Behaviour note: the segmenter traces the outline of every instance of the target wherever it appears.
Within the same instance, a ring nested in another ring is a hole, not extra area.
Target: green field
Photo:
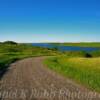
[[[86,47],[100,47],[100,42],[92,42],[94,43],[90,42],[91,43],[87,42],[88,43],[84,42],[83,43],[81,42],[79,43],[51,43],[58,46],[73,46]]]
[[[47,59],[44,63],[51,69],[65,76],[66,77],[67,77],[79,83],[80,84],[81,84],[86,87],[91,89],[92,90],[99,91],[100,93],[100,58],[92,58],[76,57],[67,57],[61,56],[63,57],[59,56],[61,57],[56,57]]]

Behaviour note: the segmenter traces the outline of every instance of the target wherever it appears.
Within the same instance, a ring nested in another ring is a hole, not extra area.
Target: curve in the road
[[[90,91],[82,86],[81,86],[70,80],[50,70],[46,67],[44,66],[43,61],[46,58],[44,57],[37,57],[35,58],[29,58],[15,62],[16,63],[11,64],[8,71],[3,77],[0,81],[0,94],[1,100],[100,100],[99,96],[93,92],[92,91],[92,95],[90,95],[91,91]]]

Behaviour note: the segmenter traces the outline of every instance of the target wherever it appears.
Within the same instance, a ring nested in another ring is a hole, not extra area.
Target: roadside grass
[[[96,91],[100,92],[100,58],[90,58],[74,57],[67,57],[59,56],[61,57],[57,57],[49,58],[43,62],[49,67],[49,68],[71,79],[72,79],[80,84],[81,84],[90,89],[94,91]]]

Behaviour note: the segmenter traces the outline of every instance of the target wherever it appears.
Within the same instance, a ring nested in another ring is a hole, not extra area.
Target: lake
[[[56,46],[52,44],[46,43],[32,43],[33,46],[41,47],[48,48],[52,48],[50,49],[55,48],[56,48],[61,51],[85,51],[89,52],[97,50],[100,50],[100,48],[92,47],[84,47],[70,46]]]

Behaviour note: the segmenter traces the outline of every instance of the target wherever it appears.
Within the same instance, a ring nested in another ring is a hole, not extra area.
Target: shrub
[[[91,54],[87,53],[85,55],[86,58],[91,58],[93,56]]]

